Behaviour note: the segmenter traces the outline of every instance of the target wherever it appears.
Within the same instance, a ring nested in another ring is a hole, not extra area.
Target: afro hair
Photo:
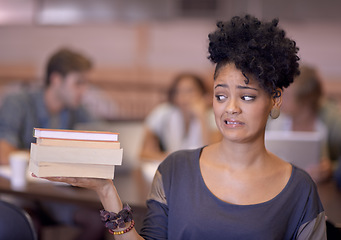
[[[250,75],[259,81],[261,87],[270,94],[276,93],[276,88],[287,88],[293,81],[295,76],[299,74],[299,57],[297,56],[298,48],[293,40],[286,37],[286,32],[278,27],[278,19],[275,19],[270,22],[263,22],[252,16],[247,15],[243,17],[236,16],[227,22],[218,22],[216,31],[209,34],[209,58],[212,62],[217,64],[215,70],[214,79],[219,73],[219,69],[228,63],[234,63],[239,70],[246,76]]]

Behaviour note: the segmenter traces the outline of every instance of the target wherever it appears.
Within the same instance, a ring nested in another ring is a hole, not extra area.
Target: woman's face
[[[174,104],[184,111],[190,111],[192,107],[195,102],[199,101],[203,96],[201,89],[200,89],[192,78],[188,77],[184,78],[182,78],[178,83],[175,89],[174,98]]]
[[[224,139],[235,142],[250,142],[260,137],[264,137],[264,133],[267,120],[274,103],[273,99],[264,89],[259,86],[258,82],[249,76],[249,83],[246,85],[246,79],[240,70],[237,69],[234,64],[228,64],[219,70],[218,74],[214,82],[214,94],[213,105],[216,123],[220,131],[224,137]]]

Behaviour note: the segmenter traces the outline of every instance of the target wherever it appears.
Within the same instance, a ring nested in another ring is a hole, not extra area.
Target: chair
[[[29,215],[22,209],[10,203],[0,200],[0,240],[37,240],[37,236],[31,219]]]

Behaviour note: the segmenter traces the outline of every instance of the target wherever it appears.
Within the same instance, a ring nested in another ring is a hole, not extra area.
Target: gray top
[[[200,171],[199,160],[202,148],[194,150],[184,150],[173,153],[160,165],[154,179],[151,193],[147,201],[148,211],[141,234],[146,239],[181,239],[188,240],[213,239],[217,240],[222,239],[236,240],[259,239],[267,240],[284,239],[326,239],[326,233],[325,214],[314,183],[308,174],[294,165],[290,179],[284,189],[275,197],[269,201],[262,203],[250,205],[236,205],[225,202],[219,199],[206,187]]]

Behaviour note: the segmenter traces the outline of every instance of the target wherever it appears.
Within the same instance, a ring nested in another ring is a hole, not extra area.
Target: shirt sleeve
[[[19,148],[19,136],[20,130],[22,123],[24,120],[24,112],[23,105],[20,101],[20,98],[19,98],[14,95],[6,98],[1,107],[0,112],[0,139],[5,140],[9,143],[15,147]]]
[[[316,218],[302,225],[299,229],[296,240],[304,240],[315,239],[326,240],[327,238],[326,233],[326,229],[325,212],[320,212],[322,213],[318,214]]]
[[[302,212],[300,224],[296,235],[296,239],[299,240],[314,239],[325,240],[327,239],[326,232],[326,218],[324,210],[318,194],[316,186],[313,181],[307,173],[306,175],[306,180],[310,179],[310,188],[309,193],[306,197],[306,200],[304,204],[304,208]],[[306,181],[302,179],[301,182]]]
[[[159,240],[168,239],[168,209],[167,200],[165,195],[161,172],[157,171],[154,178],[152,185],[151,191],[148,197],[147,201],[147,205],[148,211],[141,230],[140,235],[145,239],[152,240]]]

